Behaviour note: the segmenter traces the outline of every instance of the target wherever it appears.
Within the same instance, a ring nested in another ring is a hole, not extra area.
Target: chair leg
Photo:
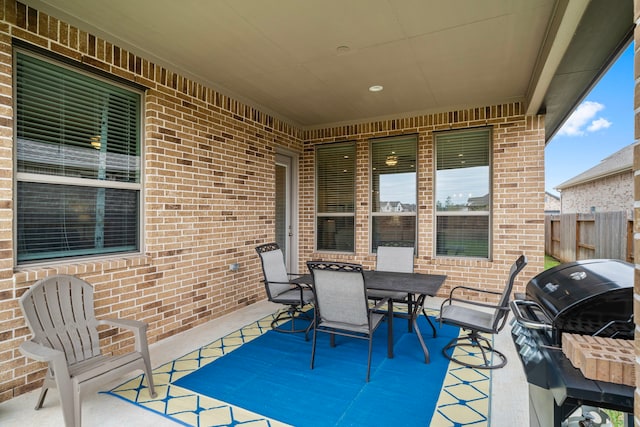
[[[310,369],[314,370],[314,362],[316,347],[316,336],[317,332],[315,328],[314,327],[312,342],[312,352],[311,356]]]
[[[437,336],[437,331],[435,327],[429,316],[428,316],[424,307],[424,301],[426,296],[424,294],[420,295],[415,303],[415,309],[414,316],[416,320],[419,315],[418,311],[421,310],[423,314],[428,322],[432,330],[433,336],[435,339]]]
[[[149,389],[149,393],[151,398],[156,398],[157,396],[155,389],[154,381],[150,364],[148,359],[143,361],[145,366],[144,370],[147,381],[147,385]]]
[[[415,314],[414,313],[414,307],[417,301],[415,303],[414,300],[414,295],[412,294],[408,294],[407,301],[407,312],[411,315]],[[411,333],[413,332],[413,325],[411,321],[408,321],[408,332]]]
[[[305,340],[308,341],[308,333],[312,326],[313,319],[307,312],[303,311],[297,307],[289,307],[283,310],[275,317],[271,323],[271,328],[276,331],[287,333],[296,333],[305,332]],[[311,323],[304,327],[297,327],[295,322],[301,320],[308,321]],[[290,324],[290,328],[284,328],[279,324],[289,320]]]
[[[308,335],[310,330],[313,328],[315,320],[312,319],[312,320],[309,325],[305,331],[305,341],[307,341],[309,340]]]
[[[77,385],[74,388],[74,417],[75,427],[81,427],[81,396],[80,387],[81,386]]]
[[[50,372],[48,371],[42,386],[41,391],[36,404],[35,409],[36,410],[38,410],[42,408],[45,399],[48,391],[51,386],[55,387],[55,381],[50,376]]]
[[[448,359],[463,366],[479,369],[496,369],[504,367],[507,362],[506,356],[497,350],[493,348],[489,340],[481,335],[476,331],[471,331],[468,335],[452,339],[442,350],[443,355]],[[461,360],[455,353],[455,348],[469,348],[468,354],[477,357],[478,350],[482,356],[483,363],[473,363],[469,361]],[[448,353],[451,349],[451,354]]]
[[[433,334],[433,338],[436,338],[437,336],[437,331],[434,324],[431,320],[429,316],[427,314],[424,308],[422,308],[423,315],[424,315],[428,322],[432,330]]]
[[[367,369],[366,382],[369,382],[370,376],[370,371],[372,352],[372,337],[370,334],[369,339],[368,358],[368,364]]]
[[[41,391],[35,407],[35,410],[38,410],[42,408],[46,395],[48,391],[48,386],[47,388],[44,384],[43,387],[42,386]]]

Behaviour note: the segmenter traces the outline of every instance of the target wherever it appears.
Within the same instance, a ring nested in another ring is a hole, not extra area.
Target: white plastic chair
[[[33,338],[21,344],[20,351],[25,356],[48,364],[48,370],[35,409],[41,409],[49,387],[57,387],[66,427],[81,427],[81,396],[85,389],[107,383],[131,371],[141,369],[146,375],[150,396],[156,397],[151,369],[146,334],[147,324],[139,321],[123,319],[112,319],[96,320],[93,301],[93,287],[88,283],[74,276],[64,275],[54,275],[38,281],[20,297],[19,303]],[[108,355],[102,354],[99,343],[98,325],[107,325],[127,329],[133,332],[135,339],[135,351],[119,355]]]

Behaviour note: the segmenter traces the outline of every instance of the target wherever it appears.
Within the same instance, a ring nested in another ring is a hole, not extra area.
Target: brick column
[[[633,165],[634,175],[634,261],[636,269],[634,288],[634,317],[636,325],[635,337],[636,359],[636,387],[634,399],[634,426],[640,426],[640,380],[640,365],[638,362],[640,355],[640,274],[638,273],[640,268],[640,144],[634,147],[634,161]],[[634,94],[634,140],[637,145],[640,140],[640,54],[640,0],[634,0],[634,21],[636,24],[634,38],[634,79],[635,83]]]

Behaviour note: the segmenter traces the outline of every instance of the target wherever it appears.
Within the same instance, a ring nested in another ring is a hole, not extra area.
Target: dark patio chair
[[[414,269],[414,247],[385,246],[378,246],[377,250],[376,265],[376,270],[380,271],[409,273],[413,273]],[[371,289],[367,291],[369,298],[377,301],[383,298],[391,298],[394,303],[402,303],[407,305],[408,313],[394,311],[393,316],[408,319],[408,331],[412,332],[411,312],[416,309],[420,308],[423,304],[416,304],[415,295],[406,293]],[[423,308],[423,313],[432,329],[434,338],[437,333],[435,327]]]
[[[271,323],[272,329],[279,332],[292,333],[305,333],[305,340],[308,340],[308,333],[313,325],[313,317],[302,309],[307,305],[313,303],[314,299],[312,290],[308,285],[291,283],[291,279],[300,276],[287,272],[283,254],[277,243],[266,243],[255,248],[260,257],[264,278],[265,287],[268,300],[287,307],[277,315]],[[288,327],[284,328],[287,321],[289,323]]]
[[[522,255],[512,264],[503,292],[498,292],[464,286],[458,286],[452,289],[448,298],[443,301],[438,319],[441,325],[446,324],[457,326],[470,333],[452,340],[442,350],[445,357],[461,365],[481,369],[494,369],[504,367],[507,362],[506,356],[494,348],[489,339],[481,335],[481,333],[496,334],[505,326],[509,311],[509,301],[516,275],[527,265],[527,257]],[[481,295],[500,295],[499,301],[496,305],[475,300],[462,299],[453,295],[461,291],[471,291]],[[479,353],[482,357],[478,363],[472,361],[478,358]]]
[[[311,360],[311,370],[314,366],[317,332],[330,333],[330,346],[335,348],[335,335],[338,335],[368,340],[368,362],[366,379],[368,383],[370,376],[370,372],[373,334],[387,314],[377,311],[378,308],[387,303],[386,299],[381,300],[377,307],[369,308],[368,300],[362,266],[358,264],[327,262],[306,262],[313,277],[314,284],[313,288],[315,296],[315,326],[313,334],[313,340]]]
[[[145,374],[151,397],[156,397],[155,393],[146,335],[147,324],[139,321],[123,319],[109,319],[99,320],[95,317],[93,301],[93,286],[75,276],[61,275],[54,275],[38,281],[21,296],[19,303],[33,338],[21,344],[20,351],[26,356],[35,360],[48,363],[48,370],[35,409],[41,408],[49,388],[57,387],[66,427],[81,427],[81,396],[84,391],[112,381],[129,372],[141,369]],[[102,354],[100,347],[98,325],[107,325],[132,331],[135,339],[135,351],[117,355]]]

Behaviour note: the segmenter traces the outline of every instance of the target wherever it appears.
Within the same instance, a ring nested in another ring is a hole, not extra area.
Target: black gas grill
[[[512,336],[520,357],[529,385],[529,393],[531,426],[562,426],[566,419],[583,405],[613,409],[629,413],[633,412],[633,387],[600,381],[586,379],[578,369],[574,368],[561,350],[562,334],[567,333],[627,339],[633,339],[633,294],[634,268],[631,264],[617,260],[586,260],[561,265],[545,271],[534,277],[527,285],[525,295],[516,295],[516,299],[510,305],[516,319],[512,327]]]

